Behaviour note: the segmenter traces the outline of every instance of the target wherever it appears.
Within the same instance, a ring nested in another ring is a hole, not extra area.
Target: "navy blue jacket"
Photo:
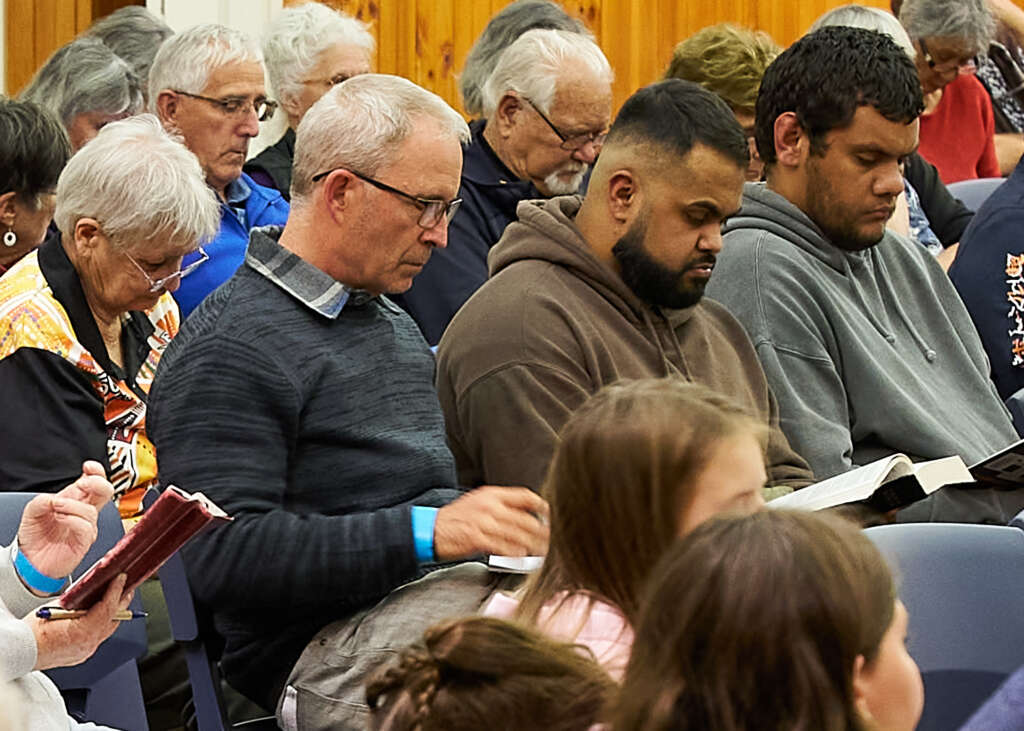
[[[1006,182],[996,189],[980,208],[964,233],[956,259],[949,271],[950,277],[964,302],[979,333],[991,364],[993,380],[1001,397],[1005,399],[1024,386],[1024,235],[1024,160],[1017,166]]]
[[[506,226],[516,218],[516,206],[523,200],[543,197],[531,182],[518,179],[497,156],[483,137],[486,120],[476,120],[470,124],[472,136],[471,143],[464,148],[464,160],[459,196],[463,201],[449,227],[447,248],[435,250],[427,264],[414,281],[411,290],[392,298],[413,316],[430,345],[436,345],[451,319],[462,305],[488,278],[487,257],[491,247],[499,240]]]

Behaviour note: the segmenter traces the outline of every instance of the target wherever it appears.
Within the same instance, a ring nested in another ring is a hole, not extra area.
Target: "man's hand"
[[[121,574],[109,584],[103,599],[91,608],[84,616],[62,620],[46,620],[36,617],[33,612],[22,620],[31,628],[36,639],[37,649],[37,661],[34,670],[43,670],[56,667],[64,667],[78,664],[91,657],[101,643],[117,629],[119,622],[112,619],[117,612],[127,608],[132,598],[132,592],[124,592],[127,575]]]
[[[496,554],[513,556],[546,555],[549,532],[547,519],[549,510],[547,503],[527,487],[513,487],[484,486],[467,493],[438,511],[434,529],[434,556],[440,561],[454,560],[480,554]]]
[[[53,578],[67,576],[77,567],[97,537],[98,512],[113,497],[113,487],[106,479],[103,467],[98,462],[88,461],[83,464],[82,476],[58,493],[38,495],[28,503],[23,513],[18,533],[19,550],[39,572]]]

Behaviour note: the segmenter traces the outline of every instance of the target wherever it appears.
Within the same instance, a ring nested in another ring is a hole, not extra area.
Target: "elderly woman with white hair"
[[[146,8],[137,6],[125,6],[94,22],[85,32],[84,36],[96,38],[100,40],[131,67],[138,78],[144,96],[146,96],[149,71],[155,56],[161,44],[175,33],[157,16]]]
[[[56,492],[80,474],[82,461],[92,458],[105,466],[123,516],[137,513],[143,492],[157,481],[157,460],[146,432],[146,397],[162,353],[178,330],[178,310],[170,294],[195,265],[181,269],[182,258],[218,231],[219,207],[194,155],[168,135],[153,116],[146,115],[110,124],[68,162],[57,183],[56,221],[62,233],[20,260],[0,280],[0,395],[5,411],[0,423],[0,484],[5,491]]]
[[[925,101],[925,110],[920,119],[920,155],[937,167],[945,184],[967,179],[1001,176],[994,140],[995,123],[991,100],[985,88],[974,75],[977,68],[975,58],[987,49],[995,28],[994,20],[985,0],[904,0],[898,17],[917,49],[916,63]]]
[[[50,56],[19,96],[20,100],[34,102],[48,109],[65,125],[73,150],[76,151],[95,136],[102,127],[111,122],[139,113],[143,107],[143,91],[139,79],[128,64],[97,38],[79,38],[61,47]]]
[[[295,132],[306,111],[329,89],[353,76],[371,71],[375,42],[366,25],[355,18],[316,2],[309,3],[284,9],[274,20],[263,41],[263,53],[268,74],[281,106],[288,119],[288,129],[277,142],[246,163],[244,169],[258,184],[278,189],[286,200],[290,200],[291,171],[294,154]]]

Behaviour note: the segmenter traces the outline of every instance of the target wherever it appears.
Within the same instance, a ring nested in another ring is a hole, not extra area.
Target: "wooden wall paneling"
[[[454,62],[454,46],[457,24],[460,28],[460,35],[466,35],[470,30],[464,22],[456,23],[457,5],[465,5],[465,0],[419,0],[416,10],[415,41],[416,83],[435,92],[454,106],[458,106]]]
[[[35,32],[35,18],[33,10],[33,0],[6,0],[5,38],[6,68],[5,88],[10,96],[14,96],[35,71],[35,58],[36,37]]]

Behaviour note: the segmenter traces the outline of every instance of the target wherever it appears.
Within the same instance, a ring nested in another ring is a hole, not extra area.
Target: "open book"
[[[914,464],[903,453],[890,456],[770,501],[769,507],[814,510],[819,510],[849,503],[862,502],[883,513],[904,507],[927,496],[945,485],[969,483],[979,487],[1014,488],[1024,486],[1024,439],[968,468],[959,455]]]
[[[59,599],[60,606],[65,609],[88,609],[101,599],[110,581],[120,573],[127,573],[126,591],[134,589],[151,576],[185,543],[211,522],[224,522],[232,519],[201,493],[189,494],[173,486],[168,486],[145,512],[134,527],[127,533],[85,573],[71,585]]]

